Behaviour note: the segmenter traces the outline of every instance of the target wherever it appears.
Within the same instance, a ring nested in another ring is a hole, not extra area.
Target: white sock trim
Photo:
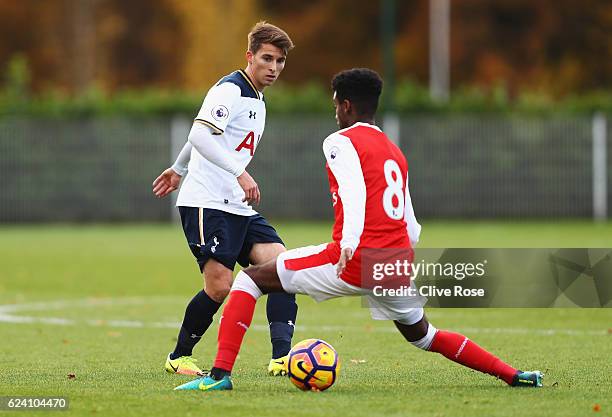
[[[231,288],[231,292],[237,290],[246,292],[253,296],[256,300],[261,297],[263,293],[248,274],[241,270],[238,273],[235,279]]]
[[[410,343],[412,344],[416,347],[425,350],[429,350],[434,338],[437,331],[437,329],[430,323],[429,322],[427,334],[422,338],[416,341]]]

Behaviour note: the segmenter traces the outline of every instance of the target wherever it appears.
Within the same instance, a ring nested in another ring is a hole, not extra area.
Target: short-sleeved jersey
[[[348,128],[334,133],[325,139],[323,146],[335,217],[332,237],[334,241],[327,246],[328,256],[336,263],[342,248],[349,247],[354,251],[353,257],[340,277],[346,282],[359,286],[361,282],[361,249],[366,248],[411,248],[411,242],[417,242],[420,229],[415,217],[408,189],[408,165],[405,157],[401,151],[378,127],[365,123],[357,123]]]
[[[262,93],[257,90],[245,71],[239,70],[224,77],[208,91],[201,108],[194,122],[209,127],[213,133],[213,137],[239,166],[246,168],[253,157],[264,131],[266,115],[266,108]],[[250,216],[257,213],[248,203],[242,201],[244,193],[235,176],[207,160],[194,147],[192,151],[187,174],[181,187],[177,200],[177,206],[200,207],[220,210],[239,215]]]

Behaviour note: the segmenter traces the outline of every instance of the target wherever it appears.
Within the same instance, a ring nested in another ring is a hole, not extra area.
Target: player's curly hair
[[[341,102],[348,99],[360,115],[373,117],[376,112],[380,95],[382,90],[383,83],[382,79],[376,71],[366,68],[353,68],[353,69],[341,71],[332,78],[332,90],[335,91],[337,99]]]
[[[248,35],[248,50],[255,54],[260,49],[263,44],[271,44],[284,51],[285,56],[295,46],[287,33],[278,27],[264,21],[260,21],[254,25]]]

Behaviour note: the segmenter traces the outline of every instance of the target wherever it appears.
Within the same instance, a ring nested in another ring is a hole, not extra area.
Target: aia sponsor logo
[[[241,150],[246,149],[249,151],[251,158],[254,154],[256,145],[259,140],[259,136],[256,143],[254,132],[250,131],[243,140],[238,146],[235,150],[238,152],[243,151]]]

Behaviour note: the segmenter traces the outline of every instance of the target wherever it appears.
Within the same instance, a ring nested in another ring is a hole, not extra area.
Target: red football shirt
[[[408,164],[402,152],[378,127],[364,123],[357,123],[352,126],[334,133],[324,141],[323,148],[327,161],[326,165],[334,208],[335,218],[332,237],[334,241],[327,246],[328,255],[333,263],[337,263],[342,248],[349,247],[353,249],[354,255],[341,276],[345,282],[361,287],[361,252],[363,248],[411,248],[411,241],[416,244],[421,227],[416,221],[408,189]]]

